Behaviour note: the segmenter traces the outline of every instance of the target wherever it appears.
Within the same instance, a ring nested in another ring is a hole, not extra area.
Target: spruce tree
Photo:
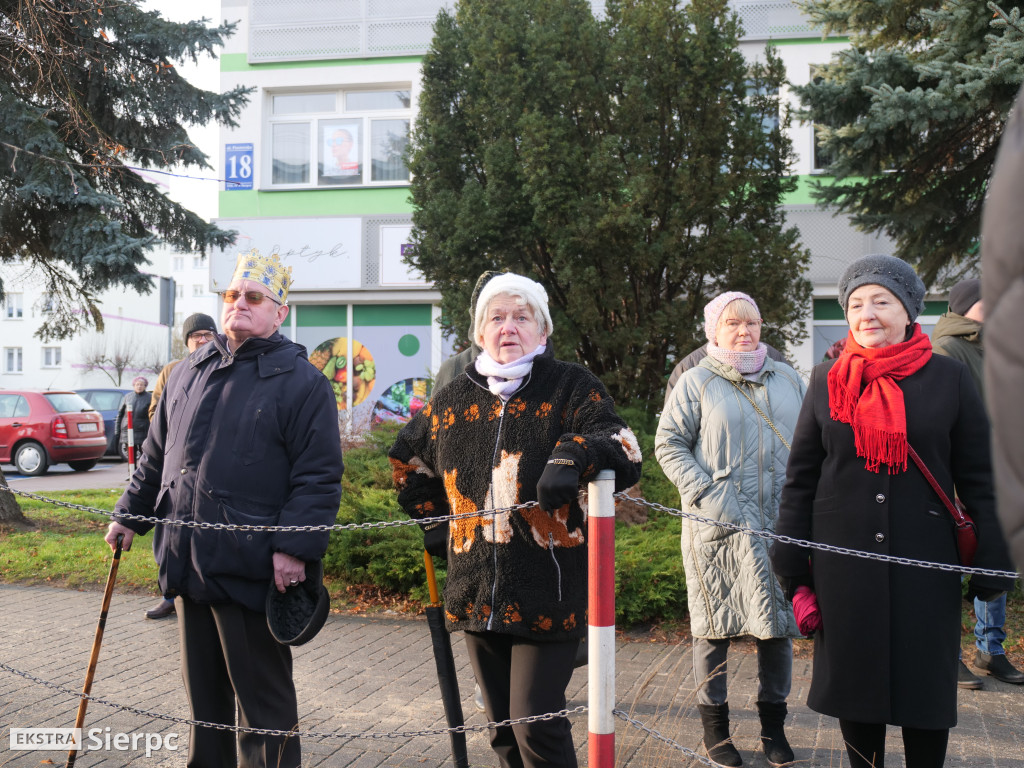
[[[956,3],[915,0],[809,0],[803,8],[828,33],[849,36],[851,45],[818,69],[816,81],[795,89],[804,104],[803,118],[814,121],[826,155],[831,158],[830,178],[818,183],[815,194],[818,201],[850,215],[855,224],[866,231],[883,232],[895,240],[898,255],[916,265],[929,285],[938,277],[954,280],[977,263],[982,203],[1002,129],[1024,76],[1024,33],[1019,4],[995,4],[981,0],[960,0]]]
[[[1,0],[0,5],[0,263],[19,262],[43,275],[52,310],[38,334],[45,338],[68,338],[89,325],[103,328],[96,293],[117,286],[147,294],[152,286],[144,272],[147,252],[159,239],[183,251],[200,251],[230,243],[231,236],[168,198],[132,169],[210,169],[206,156],[188,140],[187,127],[215,120],[231,127],[245,102],[247,90],[239,87],[221,95],[196,88],[179,75],[175,63],[213,54],[235,25],[208,27],[205,21],[173,23],[139,7],[139,0]],[[9,287],[0,282],[0,300]]]
[[[671,0],[609,0],[606,19],[595,21],[585,0],[460,0],[456,14],[441,13],[423,69],[424,81],[411,155],[415,252],[408,259],[441,289],[445,322],[458,339],[467,340],[470,291],[480,271],[497,268],[520,272],[539,280],[548,292],[555,328],[552,340],[559,358],[580,362],[601,377],[615,399],[658,410],[667,372],[676,359],[704,343],[702,306],[713,296],[730,289],[748,291],[758,299],[775,344],[796,339],[810,287],[800,275],[808,259],[794,228],[786,228],[779,206],[793,182],[786,174],[792,159],[777,96],[785,72],[770,49],[760,64],[749,66],[738,50],[739,24],[725,0],[696,0],[684,6]]]

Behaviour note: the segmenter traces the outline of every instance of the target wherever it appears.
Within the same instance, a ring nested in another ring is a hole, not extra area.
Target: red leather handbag
[[[973,564],[977,548],[977,529],[975,524],[960,500],[956,499],[954,504],[950,500],[914,449],[908,443],[908,453],[946,507],[953,519],[956,545],[960,564],[969,567]]]

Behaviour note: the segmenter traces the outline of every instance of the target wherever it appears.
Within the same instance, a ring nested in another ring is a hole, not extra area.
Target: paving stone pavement
[[[302,730],[320,733],[392,733],[445,727],[425,620],[389,615],[369,617],[331,614],[321,634],[294,653]],[[101,603],[101,593],[0,584],[0,660],[16,669],[75,691],[81,690]],[[92,692],[96,696],[151,712],[178,717],[189,715],[179,671],[176,620],[148,621],[143,616],[153,597],[114,594]],[[619,638],[616,654],[617,708],[686,747],[699,750],[701,729],[695,712],[689,646]],[[959,692],[959,725],[951,734],[947,768],[1024,768],[1024,688],[985,678],[985,690]],[[10,728],[73,726],[78,699],[0,669],[0,766],[23,767],[65,763],[64,752],[11,751]],[[303,768],[404,768],[452,765],[447,735],[400,738],[303,738]],[[183,768],[185,761],[188,727],[155,717],[124,712],[91,701],[86,718],[85,730],[96,729],[102,746],[107,734],[158,734],[178,749],[146,752],[144,739],[133,749],[90,749],[79,754],[76,766]],[[811,712],[804,704],[811,673],[810,659],[795,660],[787,731],[800,766],[839,768],[847,765],[835,720]],[[734,738],[748,768],[764,768],[768,765],[758,747],[756,656],[736,646],[730,655],[729,686]],[[618,719],[616,741],[619,768],[700,765],[690,757]],[[453,642],[467,725],[486,722],[471,702],[473,682],[461,634]],[[483,731],[467,735],[471,766],[497,766]],[[586,703],[587,680],[585,667],[574,674],[569,689],[569,708]],[[571,718],[581,766],[587,763],[586,714]],[[898,729],[889,728],[887,766],[903,766]]]

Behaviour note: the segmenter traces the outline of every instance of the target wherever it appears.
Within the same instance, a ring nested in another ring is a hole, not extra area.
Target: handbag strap
[[[733,385],[750,403],[755,410],[767,423],[779,438],[787,450],[791,450],[791,446],[779,431],[771,420],[759,407],[744,389],[734,381],[730,380]]]
[[[952,503],[947,495],[912,446],[908,443],[908,453],[947,509],[957,525],[965,525],[967,522],[963,513],[956,505]]]

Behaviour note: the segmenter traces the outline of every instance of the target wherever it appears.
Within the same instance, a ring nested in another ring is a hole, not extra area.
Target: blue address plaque
[[[225,144],[225,191],[240,190],[253,190],[254,143],[249,143]]]

